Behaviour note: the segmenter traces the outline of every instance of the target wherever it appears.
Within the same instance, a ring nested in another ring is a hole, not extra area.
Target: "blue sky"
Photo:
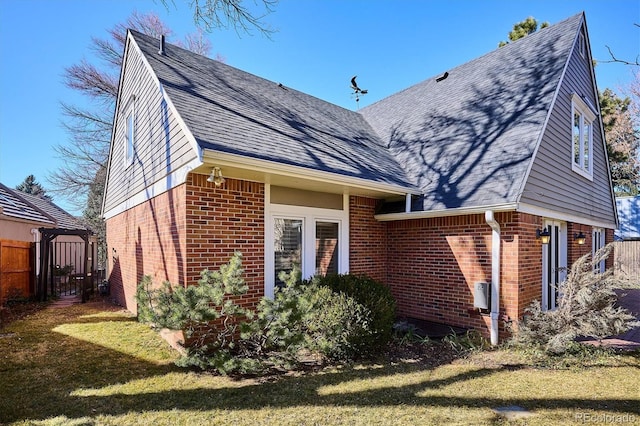
[[[213,44],[212,56],[220,53],[228,64],[350,109],[358,109],[349,86],[350,77],[357,74],[359,86],[370,92],[360,100],[360,107],[366,105],[495,49],[500,40],[505,40],[513,24],[530,16],[552,24],[585,10],[594,59],[608,60],[607,44],[618,57],[635,60],[640,51],[640,30],[633,23],[640,23],[640,1],[620,0],[459,1],[295,0],[282,0],[264,21],[277,31],[270,40],[258,35],[237,34],[234,30],[217,30],[207,35]],[[64,69],[86,58],[92,60],[91,37],[106,37],[106,31],[129,17],[134,10],[140,13],[155,12],[174,32],[172,42],[196,30],[187,0],[178,0],[167,10],[159,0],[0,0],[0,166],[0,182],[13,188],[31,173],[47,188],[47,176],[59,167],[64,167],[64,160],[56,157],[53,146],[65,142],[68,137],[63,128],[60,101],[82,104],[83,99],[62,84]],[[631,68],[625,65],[600,63],[595,69],[599,90],[609,87],[617,91],[631,81]],[[57,198],[55,202],[65,208],[71,208],[65,200]]]

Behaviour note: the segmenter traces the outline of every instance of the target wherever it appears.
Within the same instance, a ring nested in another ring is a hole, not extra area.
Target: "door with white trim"
[[[605,232],[603,228],[593,228],[592,233],[592,259],[599,250],[604,247],[605,243]],[[596,272],[603,273],[605,270],[605,260],[601,260],[601,261],[594,265],[594,271]]]
[[[543,268],[542,273],[542,309],[546,311],[555,309],[559,300],[560,292],[559,284],[566,279],[567,269],[567,227],[565,222],[550,220],[544,220],[545,229],[550,232],[550,240],[548,244],[543,244],[542,247]]]
[[[282,272],[290,273],[295,268],[299,269],[303,278],[308,278],[314,275],[324,275],[332,273],[348,273],[348,211],[323,209],[295,206],[271,205],[265,238],[265,295],[272,298],[275,289],[285,284],[279,277]]]

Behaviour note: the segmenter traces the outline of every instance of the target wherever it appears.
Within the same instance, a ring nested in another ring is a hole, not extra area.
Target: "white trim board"
[[[496,212],[516,211],[546,218],[551,218],[564,221],[611,229],[616,229],[618,225],[600,220],[587,218],[572,214],[539,207],[524,203],[508,203],[504,204],[461,208],[436,210],[428,211],[417,211],[406,213],[392,213],[375,215],[374,218],[379,221],[391,221],[456,216],[476,214],[483,214],[488,210]]]
[[[201,165],[200,159],[196,158],[167,175],[150,186],[131,196],[108,211],[103,213],[104,220],[107,220],[115,216],[141,204],[178,186],[185,183],[188,175],[192,170]]]

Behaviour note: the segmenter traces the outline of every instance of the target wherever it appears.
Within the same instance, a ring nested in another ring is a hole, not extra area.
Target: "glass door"
[[[289,273],[294,270],[299,271],[302,278],[306,279],[316,275],[322,275],[348,272],[349,267],[348,244],[349,240],[348,227],[348,210],[335,210],[275,204],[271,204],[266,216],[265,227],[265,296],[273,297],[276,288],[281,288],[285,283],[281,278],[282,273]]]
[[[276,217],[274,220],[274,270],[275,274],[274,281],[276,287],[281,287],[285,284],[282,278],[283,273],[289,274],[295,269],[302,271],[303,267],[303,239],[304,219],[298,219],[280,218]]]
[[[339,270],[338,268],[339,250],[339,222],[317,221],[315,227],[315,275],[337,274]]]
[[[550,243],[542,245],[543,264],[542,291],[542,310],[552,310],[556,308],[560,293],[560,283],[566,279],[567,265],[567,240],[566,223],[562,222],[546,220],[545,227],[550,233]]]

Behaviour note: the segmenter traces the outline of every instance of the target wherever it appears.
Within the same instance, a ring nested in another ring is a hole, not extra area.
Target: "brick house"
[[[111,291],[118,301],[135,313],[134,288],[144,274],[184,285],[195,284],[203,268],[217,268],[237,250],[242,251],[249,290],[245,302],[253,306],[261,297],[273,295],[278,272],[299,264],[305,276],[330,272],[364,273],[389,285],[398,303],[398,315],[478,329],[496,341],[506,319],[520,318],[533,299],[541,300],[545,309],[554,309],[557,295],[554,285],[562,280],[567,266],[583,254],[612,241],[617,220],[584,13],[577,15],[354,112],[133,31],[128,32],[116,107],[103,212],[106,219]],[[474,308],[474,296],[479,283],[490,283],[491,301],[487,309]],[[543,243],[539,233],[549,234],[550,242]]]

